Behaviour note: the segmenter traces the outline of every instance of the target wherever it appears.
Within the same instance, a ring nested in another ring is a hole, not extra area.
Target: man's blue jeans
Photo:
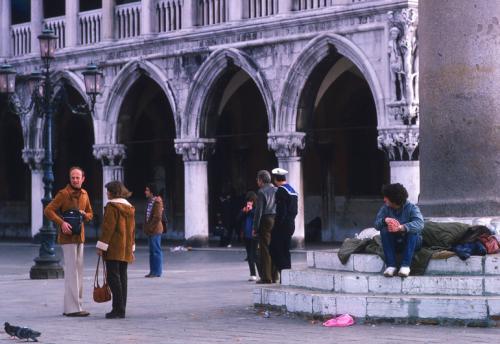
[[[386,229],[384,229],[380,232],[385,259],[387,267],[397,267],[396,260],[396,253],[402,253],[402,257],[401,266],[410,267],[415,250],[416,251],[420,250],[422,243],[422,238],[420,235],[406,232],[402,233],[400,232],[394,233],[390,232]]]
[[[150,274],[157,276],[161,276],[162,272],[163,255],[161,248],[161,234],[152,235],[148,236],[150,268]]]

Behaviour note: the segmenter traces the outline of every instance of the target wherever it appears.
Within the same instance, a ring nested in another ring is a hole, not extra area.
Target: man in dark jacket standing
[[[276,213],[274,226],[272,232],[270,247],[270,252],[272,260],[279,272],[284,269],[291,269],[291,257],[290,253],[291,239],[295,229],[295,220],[298,210],[298,193],[286,182],[286,175],[289,172],[280,168],[276,168],[272,170],[274,182],[277,188],[275,196],[276,208]]]
[[[144,232],[148,237],[149,251],[150,272],[145,277],[147,278],[160,277],[162,273],[163,256],[161,246],[161,237],[163,232],[162,217],[164,209],[163,203],[161,197],[159,196],[155,186],[152,182],[146,185],[144,193],[147,199],[146,212],[143,228]]]
[[[271,283],[277,279],[277,277],[273,270],[273,266],[269,250],[269,246],[276,213],[275,206],[275,195],[276,189],[271,182],[271,176],[269,172],[265,170],[262,170],[257,173],[257,184],[259,188],[257,196],[257,201],[255,207],[255,211],[253,225],[253,234],[258,237],[259,242],[260,268],[261,273],[260,280],[256,283],[263,284]]]

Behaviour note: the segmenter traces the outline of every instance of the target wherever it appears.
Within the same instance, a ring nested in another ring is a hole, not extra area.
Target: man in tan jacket
[[[57,241],[62,247],[64,259],[65,284],[64,307],[63,315],[77,317],[87,316],[90,314],[82,309],[83,285],[83,253],[85,236],[83,223],[81,225],[81,232],[77,235],[72,234],[73,229],[69,223],[64,221],[61,214],[68,210],[74,209],[79,210],[83,218],[83,222],[87,222],[93,218],[93,213],[87,192],[81,187],[85,179],[84,171],[79,167],[71,167],[69,172],[70,182],[67,186],[59,191],[55,197],[46,207],[43,214],[50,220],[56,223],[58,227],[58,234]]]

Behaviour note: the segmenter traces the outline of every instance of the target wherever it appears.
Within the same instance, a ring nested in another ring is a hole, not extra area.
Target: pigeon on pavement
[[[9,322],[5,322],[4,327],[6,333],[13,337],[15,336],[16,337],[20,339],[26,339],[28,342],[31,338],[34,342],[38,342],[37,337],[38,337],[42,334],[40,332],[32,330],[32,329],[25,327],[13,326],[8,323]]]

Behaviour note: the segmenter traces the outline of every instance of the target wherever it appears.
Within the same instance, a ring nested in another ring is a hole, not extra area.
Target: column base
[[[208,236],[197,235],[187,238],[184,245],[186,246],[197,247],[208,247],[209,239],[208,241]]]
[[[60,279],[64,278],[64,269],[60,266],[58,261],[50,260],[44,260],[37,258],[35,260],[35,265],[31,267],[30,274],[30,279]]]

